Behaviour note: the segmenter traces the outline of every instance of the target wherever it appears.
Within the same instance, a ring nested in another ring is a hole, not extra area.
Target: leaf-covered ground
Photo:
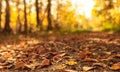
[[[43,38],[29,38],[25,37],[24,39],[22,36],[19,42],[14,41],[16,40],[10,40],[8,37],[9,42],[7,42],[7,38],[3,37],[0,37],[6,40],[5,41],[5,42],[0,44],[0,71],[3,72],[120,72],[120,34],[116,33],[97,32],[95,33],[96,32],[92,33],[80,34],[72,35],[72,34],[61,36],[57,36],[53,35]]]

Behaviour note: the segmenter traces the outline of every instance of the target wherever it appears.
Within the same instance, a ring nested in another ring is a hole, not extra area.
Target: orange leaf
[[[94,62],[98,62],[98,60],[96,59],[91,58],[87,57],[83,60],[85,61],[92,62],[90,61]]]
[[[120,62],[113,64],[110,68],[110,69],[115,70],[120,70]]]
[[[22,47],[23,47],[27,44],[26,43],[25,41],[21,41],[19,45]]]
[[[11,58],[12,56],[12,54],[7,52],[8,53],[3,54],[3,57],[6,58]]]
[[[48,66],[50,65],[50,63],[49,59],[46,59],[41,62],[41,67]]]
[[[53,57],[53,61],[57,63],[58,62],[62,60],[62,57],[58,55],[57,55]]]
[[[93,54],[89,51],[87,50],[86,49],[85,54],[88,55]]]
[[[15,67],[16,69],[23,68],[24,68],[25,64],[23,63],[25,62],[19,61],[17,63],[16,61]]]
[[[86,56],[86,54],[81,52],[77,55],[82,59],[84,59]]]

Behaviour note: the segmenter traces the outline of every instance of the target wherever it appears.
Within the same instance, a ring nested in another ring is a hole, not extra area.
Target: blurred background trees
[[[118,0],[78,0],[0,0],[0,31],[4,33],[15,33],[13,34],[19,33],[23,33],[28,34],[26,33],[36,32],[54,31],[62,32],[60,31],[70,32],[86,30],[91,31],[120,31],[120,1]]]
[[[120,12],[120,4],[119,0],[93,0],[95,1],[95,5],[93,9],[93,15],[97,17],[99,20],[101,24],[100,25],[102,30],[108,31],[111,30],[116,31],[120,31],[120,16],[119,18]]]

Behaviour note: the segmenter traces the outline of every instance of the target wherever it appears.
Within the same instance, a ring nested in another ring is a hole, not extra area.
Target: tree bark
[[[5,22],[5,28],[4,26],[3,32],[7,33],[5,32],[10,33],[12,32],[12,31],[10,27],[10,11],[9,0],[5,0],[6,4],[6,9]]]
[[[52,26],[51,13],[51,0],[48,0],[48,3],[47,8],[48,8],[47,12],[48,14],[47,15],[48,25],[47,29],[48,31],[53,29]]]
[[[2,30],[1,24],[2,20],[1,16],[2,14],[2,0],[0,0],[0,33]]]
[[[27,34],[28,30],[27,22],[27,18],[26,5],[26,0],[24,0],[24,33]]]
[[[40,18],[39,15],[40,11],[39,13],[40,8],[39,5],[39,0],[36,0],[35,4],[36,8],[36,16],[37,28],[39,28],[40,32],[42,29],[43,31],[42,22]]]
[[[20,12],[19,14],[20,10],[18,6],[19,6],[19,0],[18,0],[16,5],[17,7],[17,13],[18,11],[17,20],[17,26],[18,30],[17,28],[18,31],[16,32],[21,33],[22,32],[21,27],[22,29],[22,24],[20,20]]]

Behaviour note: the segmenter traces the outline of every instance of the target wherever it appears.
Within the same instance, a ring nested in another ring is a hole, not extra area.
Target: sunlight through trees
[[[92,31],[96,30],[99,31],[103,30],[107,31],[108,30],[113,31],[111,30],[119,31],[120,29],[120,16],[119,18],[120,10],[120,4],[119,0],[79,0],[39,0],[17,0],[19,1],[13,0],[0,0],[0,31],[2,32],[15,33],[13,34],[20,33],[29,33],[33,32],[52,31],[69,31],[69,32],[77,30],[88,30]]]

